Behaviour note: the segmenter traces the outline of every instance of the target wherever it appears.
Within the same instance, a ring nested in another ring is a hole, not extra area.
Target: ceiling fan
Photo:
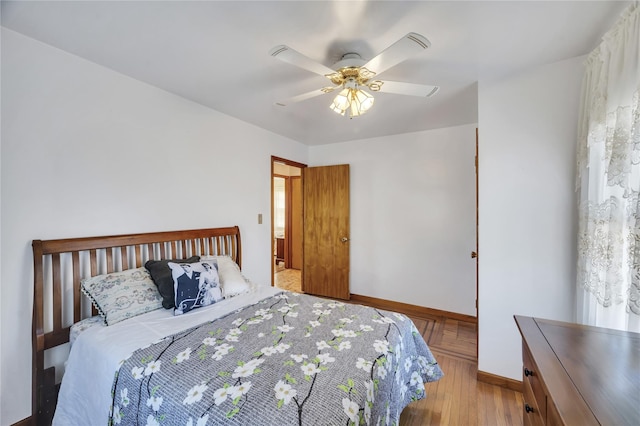
[[[333,85],[324,87],[277,102],[276,105],[285,106],[339,90],[330,107],[335,112],[342,115],[348,114],[351,118],[366,113],[374,103],[374,98],[365,88],[373,92],[389,93],[413,96],[431,97],[439,90],[438,86],[426,85],[375,79],[375,77],[408,58],[430,47],[430,42],[422,35],[415,33],[409,33],[367,62],[358,53],[347,53],[330,68],[311,59],[285,45],[276,46],[268,52],[271,56],[309,71],[323,76],[330,80]]]

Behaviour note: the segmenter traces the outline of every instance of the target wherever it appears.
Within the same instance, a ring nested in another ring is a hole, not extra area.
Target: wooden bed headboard
[[[83,278],[140,267],[148,260],[185,258],[195,255],[229,255],[241,267],[241,244],[239,227],[231,227],[108,236],[50,240],[34,240],[32,244],[34,260],[34,293],[32,335],[32,424],[51,424],[60,386],[55,383],[55,367],[44,368],[45,351],[69,342],[70,325],[96,313],[90,302],[82,293],[80,283]]]

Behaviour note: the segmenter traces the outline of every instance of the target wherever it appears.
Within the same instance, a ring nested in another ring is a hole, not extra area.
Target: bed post
[[[240,268],[242,267],[241,258],[241,252],[242,254],[241,247],[241,238],[239,226],[235,226],[236,232],[237,249],[236,262]]]
[[[45,336],[43,322],[43,253],[41,240],[34,240],[32,244],[34,260],[34,293],[32,331],[32,361],[34,367],[32,373],[32,425],[47,425],[51,424],[57,398],[55,382],[55,370],[53,366],[45,371],[44,364]]]

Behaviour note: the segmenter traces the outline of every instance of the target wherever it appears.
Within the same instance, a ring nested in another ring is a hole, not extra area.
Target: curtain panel
[[[578,131],[577,160],[578,221],[577,308],[578,321],[586,324],[640,332],[640,67],[640,5],[636,1],[622,15],[614,27],[604,36],[600,45],[588,56],[582,88],[582,99]]]

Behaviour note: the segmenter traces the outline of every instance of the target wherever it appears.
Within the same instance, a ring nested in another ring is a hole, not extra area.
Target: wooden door
[[[334,166],[313,167],[303,168],[303,255],[302,288],[303,292],[316,295],[347,300],[350,298],[349,281],[349,165],[336,165]]]

